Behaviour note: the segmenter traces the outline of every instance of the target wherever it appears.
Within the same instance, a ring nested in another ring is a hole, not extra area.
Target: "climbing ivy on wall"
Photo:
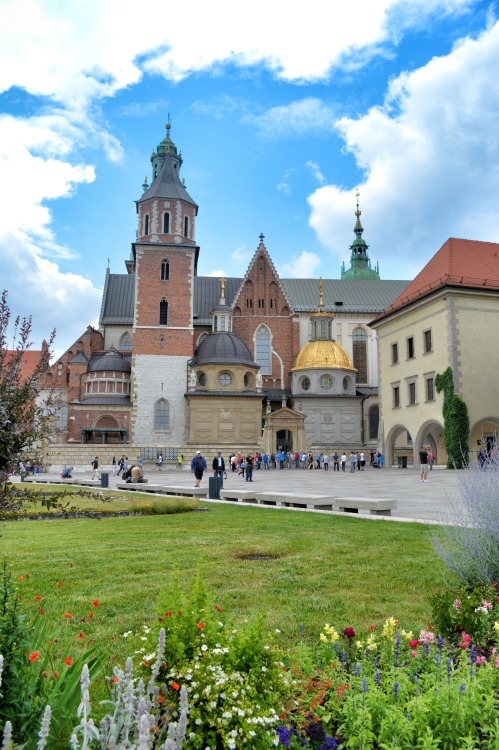
[[[468,410],[464,401],[454,393],[453,371],[449,366],[444,373],[436,375],[435,382],[437,392],[443,391],[444,395],[443,405],[444,433],[444,442],[447,454],[447,468],[462,468],[468,463],[469,443],[469,434],[470,430]]]

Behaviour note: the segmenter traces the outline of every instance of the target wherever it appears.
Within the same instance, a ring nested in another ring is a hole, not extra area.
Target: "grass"
[[[241,620],[263,611],[269,628],[280,628],[288,645],[299,641],[301,622],[305,638],[315,642],[325,622],[362,629],[391,615],[399,618],[405,627],[424,627],[427,623],[429,593],[441,585],[443,568],[432,549],[428,528],[423,525],[357,519],[210,503],[209,512],[96,519],[68,519],[6,523],[1,528],[0,551],[7,558],[19,583],[20,595],[29,611],[42,607],[55,632],[67,637],[77,653],[95,642],[104,644],[110,658],[123,659],[127,654],[123,631],[134,630],[154,618],[159,592],[164,589],[174,568],[186,586],[199,566],[218,604]],[[246,560],[247,555],[272,559]],[[91,610],[96,613],[91,621],[86,618]],[[78,632],[84,632],[83,642],[77,640]],[[64,618],[64,613],[74,614],[73,618]],[[97,598],[98,608],[90,605]]]

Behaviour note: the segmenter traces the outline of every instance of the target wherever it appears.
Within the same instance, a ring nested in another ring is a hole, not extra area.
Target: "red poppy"
[[[32,663],[36,661],[39,658],[40,654],[38,651],[34,651],[36,652],[33,652],[28,656],[28,660]]]
[[[183,616],[183,612],[179,610],[178,613],[179,616]]]
[[[143,662],[146,667],[149,667],[150,666],[150,662],[148,660],[144,659],[144,662]]]
[[[117,683],[119,682],[119,678],[118,677],[114,677],[113,679],[112,677],[112,682]]]
[[[82,641],[84,637],[83,632],[80,631],[78,634],[78,640]]]
[[[44,614],[44,610],[43,609],[39,609],[39,614],[42,615]]]
[[[64,660],[64,663],[68,666],[72,666],[73,662],[73,661],[70,657],[66,657]]]
[[[94,612],[90,612],[88,615],[88,618],[89,620],[93,618],[94,614]]]
[[[92,599],[92,603],[91,601],[93,607],[98,607],[99,605],[99,601],[95,599],[93,601]]]
[[[164,616],[168,617],[173,615],[173,611],[166,611],[164,614]]]
[[[214,607],[216,611],[221,612],[222,612],[222,608],[220,606],[216,605]]]
[[[19,576],[18,579],[18,581],[22,581],[24,580],[24,576]]]
[[[369,629],[371,632],[375,630],[376,626],[375,625],[371,625],[370,624]]]
[[[57,582],[57,586],[60,587],[62,587],[63,583],[62,585],[62,582]]]
[[[73,618],[73,614],[69,613],[64,613],[64,617],[68,619],[72,619]]]
[[[199,629],[203,629],[205,626],[206,625],[202,622],[200,622],[199,624],[198,622],[197,628]]]
[[[158,695],[158,702],[162,704],[163,702],[164,704],[164,696],[160,695]]]
[[[36,595],[35,597],[34,595],[34,600],[37,601],[41,601],[44,599],[40,596]]]
[[[172,682],[171,685],[172,689],[176,690],[176,691],[180,690],[180,685],[176,682]]]

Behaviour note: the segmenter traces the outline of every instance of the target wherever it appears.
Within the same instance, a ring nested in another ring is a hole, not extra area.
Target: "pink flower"
[[[484,664],[486,660],[485,657],[486,656],[477,656],[476,659],[476,663],[477,665]]]
[[[420,632],[419,641],[422,643],[433,643],[435,639],[435,637],[433,633],[428,631],[422,630]]]
[[[499,667],[499,657],[496,657],[495,664],[496,662],[496,667]]]
[[[489,610],[491,610],[493,607],[493,605],[489,602],[484,599],[483,601],[482,599],[482,606]]]
[[[411,653],[412,657],[417,657],[418,654],[416,650],[411,650]]]
[[[452,606],[457,611],[459,611],[461,606],[461,604],[460,600],[456,599],[455,599]]]

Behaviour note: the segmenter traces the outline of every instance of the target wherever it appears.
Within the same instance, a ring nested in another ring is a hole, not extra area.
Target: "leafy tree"
[[[55,334],[55,329],[51,335],[48,343],[46,357],[42,357],[33,372],[23,378],[22,369],[23,359],[27,350],[31,348],[32,317],[17,317],[12,324],[7,291],[3,291],[0,302],[0,483],[6,483],[13,462],[20,454],[48,436],[51,426],[52,399],[50,395],[42,403],[38,398],[41,376],[48,366],[48,359]],[[13,325],[13,347],[9,351],[8,344],[9,329]]]
[[[463,400],[454,393],[453,371],[449,366],[444,373],[436,375],[435,382],[437,392],[444,392],[443,408],[444,428],[444,442],[447,454],[447,468],[462,468],[468,464],[470,426],[467,406]]]

